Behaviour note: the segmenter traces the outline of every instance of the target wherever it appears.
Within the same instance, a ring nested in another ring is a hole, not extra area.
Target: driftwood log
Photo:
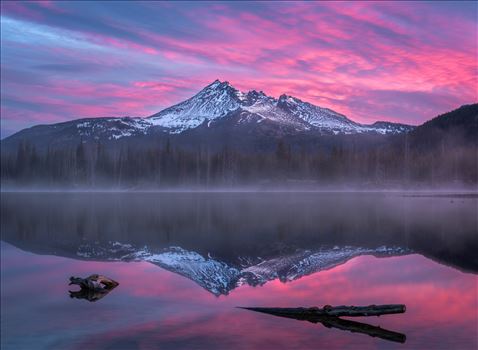
[[[119,283],[102,275],[94,274],[84,278],[74,277],[70,277],[70,281],[69,285],[79,285],[82,289],[99,290],[105,290],[112,289],[118,286]]]
[[[80,291],[69,291],[70,297],[72,298],[85,299],[92,302],[101,299],[119,285],[119,283],[107,277],[97,274],[93,274],[86,278],[74,277],[70,277],[70,281],[69,285],[76,285],[80,286]]]
[[[406,335],[364,323],[342,319],[338,316],[349,316],[353,317],[364,316],[378,316],[388,314],[404,313],[406,309],[405,305],[373,305],[361,307],[349,306],[342,306],[334,307],[327,305],[321,309],[316,307],[308,308],[273,308],[251,307],[241,307],[244,309],[259,312],[276,316],[308,321],[314,323],[320,323],[328,328],[333,328],[356,333],[360,333],[390,341],[402,343],[406,342]]]
[[[402,304],[392,304],[388,305],[380,305],[358,306],[337,306],[335,307],[327,305],[322,308],[315,307],[305,308],[262,308],[258,307],[250,308],[242,308],[255,311],[268,313],[272,310],[277,313],[283,314],[284,316],[288,314],[294,315],[315,316],[321,315],[322,316],[330,316],[341,317],[345,316],[349,317],[378,316],[388,314],[404,313],[406,310],[406,306]]]

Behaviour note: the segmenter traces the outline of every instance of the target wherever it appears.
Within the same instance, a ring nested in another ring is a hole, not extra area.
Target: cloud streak
[[[74,118],[124,115],[147,116],[188,97],[216,78],[227,80],[240,89],[257,89],[276,96],[287,93],[316,104],[336,110],[359,122],[386,120],[418,124],[436,115],[464,104],[477,101],[477,4],[473,2],[452,3],[448,2],[396,2],[252,3],[218,2],[210,3],[190,2],[170,3],[18,2],[3,2],[1,19],[2,39],[1,71],[2,75],[2,137],[39,121],[49,122],[69,120]]]

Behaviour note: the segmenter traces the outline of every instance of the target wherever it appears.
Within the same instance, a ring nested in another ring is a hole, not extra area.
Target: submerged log
[[[406,310],[406,306],[402,304],[389,304],[387,305],[352,306],[337,306],[335,307],[327,305],[322,308],[315,307],[305,308],[262,308],[258,307],[248,308],[242,308],[260,312],[270,313],[273,312],[276,314],[291,315],[316,316],[320,315],[325,316],[331,316],[340,317],[345,316],[349,317],[378,316],[388,314],[393,314],[404,313]]]
[[[379,316],[385,314],[389,314],[402,313],[406,311],[405,305],[372,305],[367,307],[340,306],[336,307],[326,306],[321,309],[315,307],[309,308],[273,308],[251,307],[240,307],[243,309],[264,313],[276,316],[308,321],[314,323],[319,323],[328,328],[334,328],[355,333],[360,333],[390,341],[402,343],[406,342],[406,335],[364,323],[342,319],[338,316]]]
[[[99,300],[105,296],[115,288],[119,285],[119,283],[111,279],[101,275],[96,274],[88,276],[88,278],[70,277],[70,281],[69,285],[80,285],[80,291],[69,291],[70,297],[80,299],[85,299],[92,302]]]
[[[74,277],[70,277],[70,281],[69,285],[79,285],[83,289],[87,289],[96,291],[107,290],[111,290],[118,286],[119,283],[102,275],[94,274],[84,278]]]
[[[401,343],[405,343],[406,339],[406,335],[401,333],[385,329],[378,326],[368,325],[370,324],[355,321],[347,320],[332,316],[323,316],[323,318],[319,320],[315,320],[314,323],[320,323],[326,327],[330,328],[334,328],[355,333],[360,333],[368,335],[372,337],[377,337],[386,340]]]

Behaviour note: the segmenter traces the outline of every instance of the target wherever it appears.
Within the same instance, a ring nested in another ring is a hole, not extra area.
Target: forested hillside
[[[46,152],[39,152],[26,141],[19,143],[16,152],[2,153],[2,184],[9,186],[35,185],[42,186],[137,188],[145,187],[194,186],[203,187],[271,184],[276,185],[320,185],[402,187],[417,185],[431,187],[449,184],[455,185],[476,186],[478,182],[478,104],[465,106],[440,116],[420,126],[408,133],[377,137],[371,141],[368,136],[347,135],[337,136],[318,136],[314,139],[280,138],[274,139],[275,147],[254,152],[249,150],[236,149],[227,145],[211,150],[207,144],[197,143],[195,148],[174,143],[174,138],[169,138],[153,147],[133,147],[124,142],[117,148],[106,147],[101,143],[79,143],[74,147],[69,147],[50,149]]]

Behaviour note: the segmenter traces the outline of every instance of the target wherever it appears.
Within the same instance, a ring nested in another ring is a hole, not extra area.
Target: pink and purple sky
[[[42,123],[52,123],[84,117],[146,116],[188,98],[215,79],[226,80],[241,90],[257,89],[276,97],[284,92],[320,106],[332,108],[358,122],[369,123],[379,120],[418,124],[461,105],[478,101],[477,44],[477,2],[181,2],[59,2],[45,1],[23,2],[3,1],[1,5],[1,132],[2,138],[23,128]]]

